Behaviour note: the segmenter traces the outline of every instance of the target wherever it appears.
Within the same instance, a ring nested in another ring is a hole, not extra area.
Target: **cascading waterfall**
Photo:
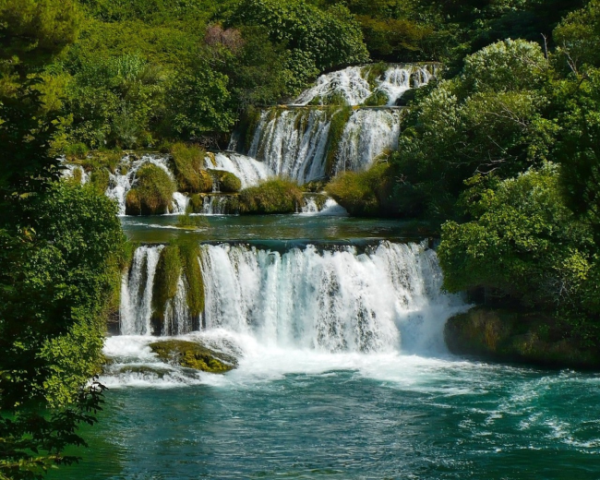
[[[325,158],[327,151],[330,124],[331,118],[325,110],[309,109],[297,109],[293,110],[263,110],[248,155],[263,162],[278,176],[286,176],[303,183],[326,176]]]
[[[218,195],[206,195],[203,200],[203,209],[202,214],[207,215],[226,215],[237,214],[239,213],[237,208],[232,208],[232,200],[233,196],[222,194]]]
[[[201,263],[204,280],[205,309],[202,322],[207,331],[222,330],[250,336],[263,345],[307,349],[329,352],[382,352],[398,350],[401,335],[403,339],[402,350],[422,349],[440,341],[444,317],[463,304],[459,298],[441,293],[441,274],[434,252],[416,244],[392,243],[385,241],[361,251],[352,246],[336,246],[323,249],[313,245],[281,252],[261,249],[244,245],[203,245],[201,252]],[[147,335],[151,333],[152,289],[157,261],[162,246],[143,246],[136,251],[130,273],[123,279],[121,314],[121,327],[124,334]],[[185,302],[187,285],[180,279],[177,294],[167,307],[165,324],[168,334],[182,334],[190,332],[193,327]]]
[[[152,331],[151,321],[152,313],[152,294],[156,269],[163,246],[141,246],[135,251],[129,273],[123,276],[121,288],[120,323],[121,333],[125,335],[149,335]]]
[[[334,154],[335,162],[334,170],[328,169],[327,161],[333,141],[330,137],[331,125],[337,115],[344,115],[344,108],[332,111],[318,109],[267,110],[263,112],[248,154],[266,163],[277,176],[287,176],[301,183],[317,180],[344,170],[361,170],[369,167],[378,156],[397,147],[400,130],[401,111],[389,109],[364,109],[351,112]]]
[[[400,124],[401,112],[397,110],[360,110],[353,113],[348,122],[338,146],[334,174],[338,174],[343,171],[359,171],[368,168],[379,155],[397,149],[400,132]]]
[[[173,179],[173,174],[170,170],[168,164],[168,158],[163,156],[151,155],[146,155],[141,158],[133,161],[128,165],[123,165],[129,157],[125,157],[122,161],[122,165],[118,167],[114,174],[109,172],[109,185],[106,194],[108,197],[117,201],[119,208],[119,215],[125,215],[126,211],[126,200],[127,194],[133,186],[136,179],[137,171],[144,165],[150,163],[162,169]],[[177,199],[174,203],[178,204]]]
[[[247,188],[256,185],[262,181],[266,180],[274,175],[267,165],[250,157],[230,152],[225,153],[208,154],[205,160],[205,168],[224,170],[234,174],[240,179],[243,188]]]
[[[412,88],[418,88],[428,83],[437,74],[438,64],[426,64],[389,65],[381,74],[377,71],[378,65],[356,66],[319,76],[314,87],[303,92],[292,104],[297,105],[328,105],[334,100],[337,104],[341,101],[350,106],[359,106],[364,104],[369,98],[378,93],[384,93],[387,97],[386,106],[395,106],[404,92]]]

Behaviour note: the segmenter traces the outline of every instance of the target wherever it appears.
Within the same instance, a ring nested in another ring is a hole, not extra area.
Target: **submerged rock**
[[[211,373],[225,373],[237,367],[237,360],[229,355],[215,351],[199,343],[181,340],[167,340],[155,342],[149,345],[152,350],[162,361],[175,363],[181,366]]]
[[[594,348],[583,344],[579,339],[569,336],[568,326],[553,318],[540,313],[527,313],[504,310],[496,310],[477,307],[466,313],[456,315],[447,321],[444,334],[446,343],[452,353],[462,355],[474,355],[493,360],[511,362],[527,363],[551,367],[568,368],[600,368],[600,356]]]

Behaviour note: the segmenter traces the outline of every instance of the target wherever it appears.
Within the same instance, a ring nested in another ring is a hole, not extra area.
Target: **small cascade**
[[[65,163],[64,164],[64,158],[61,162],[63,167],[62,174],[62,178],[67,179],[79,179],[82,185],[86,184],[89,180],[89,175],[81,166]]]
[[[237,198],[235,195],[220,194],[216,195],[206,195],[203,199],[203,207],[202,214],[207,215],[234,215],[239,213]]]
[[[382,65],[355,66],[320,76],[313,87],[305,91],[294,101],[292,105],[316,105],[345,104],[351,106],[360,106],[367,103],[369,99],[381,93],[386,95],[387,101],[382,105],[395,106],[404,92],[412,88],[418,88],[428,83],[437,73],[438,64],[425,64],[388,65],[383,71],[379,71]]]
[[[300,214],[307,216],[348,216],[348,212],[334,200],[326,196],[326,194],[317,194],[311,193],[309,194],[304,194],[303,203]]]
[[[304,183],[326,177],[325,159],[327,151],[331,118],[327,111],[314,109],[302,109],[292,110],[270,109],[262,112],[248,155],[264,162],[275,175],[292,178],[300,183]]]
[[[173,195],[173,200],[172,204],[173,208],[171,213],[181,215],[186,213],[190,201],[189,197],[179,192],[175,192]]]
[[[376,158],[386,152],[396,149],[400,132],[401,111],[388,109],[364,109],[347,112],[342,106],[336,110],[308,109],[277,109],[263,111],[248,154],[266,163],[277,176],[287,176],[301,183],[318,180],[345,170],[360,170],[368,168]],[[330,134],[332,124],[338,116],[348,115],[348,120],[340,137],[336,141]],[[334,159],[334,166],[328,166],[330,159]]]
[[[141,246],[136,249],[129,272],[123,277],[121,289],[120,322],[121,333],[125,335],[149,335],[152,331],[151,321],[152,313],[152,293],[157,264],[163,246]]]
[[[336,175],[343,171],[359,171],[368,168],[378,156],[397,149],[400,132],[401,111],[396,110],[358,110],[350,117],[338,146],[334,171]]]
[[[205,160],[205,168],[223,170],[234,174],[241,180],[242,188],[246,188],[254,186],[264,180],[266,180],[274,175],[266,164],[258,161],[253,158],[232,152],[223,153],[208,154]]]
[[[143,157],[128,164],[129,156],[124,158],[114,174],[110,172],[109,179],[109,186],[106,193],[107,196],[117,201],[119,208],[119,215],[125,215],[126,211],[126,200],[127,194],[132,187],[135,181],[137,172],[143,165],[150,163],[162,169],[173,179],[173,174],[170,170],[168,164],[168,157],[164,156],[150,155],[144,155]]]
[[[323,249],[313,245],[279,252],[242,245],[202,245],[200,260],[204,281],[205,310],[202,321],[193,322],[186,305],[187,284],[180,278],[176,296],[170,301],[165,314],[165,335],[186,334],[201,324],[208,331],[222,331],[250,336],[262,345],[333,352],[389,352],[399,350],[402,337],[402,351],[439,347],[444,319],[465,306],[459,298],[441,292],[441,274],[434,252],[418,244],[401,244],[384,241],[361,250],[351,246],[331,246]],[[121,327],[124,334],[149,335],[152,331],[152,294],[155,272],[161,246],[143,246],[136,250],[130,272],[123,280],[121,314]]]

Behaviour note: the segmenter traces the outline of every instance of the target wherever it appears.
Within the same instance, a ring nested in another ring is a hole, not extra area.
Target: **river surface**
[[[86,435],[90,445],[81,464],[62,471],[55,479],[240,479],[245,478],[354,479],[600,479],[600,422],[597,407],[600,403],[600,376],[490,365],[456,359],[441,359],[394,355],[322,355],[280,352],[257,361],[243,363],[240,369],[221,377],[206,375],[186,386],[159,382],[117,387],[113,384],[106,395],[107,404],[98,425]]]
[[[438,262],[425,243],[410,243],[420,227],[400,222],[295,216],[210,218],[210,228],[192,233],[175,229],[176,218],[122,219],[126,232],[133,239],[159,243],[179,235],[191,235],[208,245],[203,249],[207,305],[213,305],[204,322],[209,328],[179,337],[189,340],[200,339],[239,357],[239,368],[224,375],[212,375],[158,362],[147,345],[158,339],[144,334],[108,337],[104,353],[114,361],[100,381],[108,387],[99,424],[83,431],[91,449],[74,451],[84,457],[82,463],[50,474],[52,480],[323,479],[600,479],[600,374],[567,371],[550,371],[518,366],[495,365],[449,355],[443,345],[442,328],[449,315],[468,308],[461,298],[441,293]],[[311,302],[322,294],[322,302]]]

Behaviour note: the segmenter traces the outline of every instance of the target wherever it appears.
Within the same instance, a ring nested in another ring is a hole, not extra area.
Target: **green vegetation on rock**
[[[177,292],[178,284],[182,271],[182,263],[181,261],[179,247],[175,245],[167,245],[161,250],[155,274],[152,295],[152,319],[153,335],[160,335],[165,333],[165,314],[169,302],[174,299]]]
[[[326,192],[352,215],[361,216],[381,216],[385,213],[390,201],[391,183],[389,172],[390,168],[389,164],[383,162],[375,165],[368,170],[361,172],[344,172],[332,180],[325,188]]]
[[[266,180],[257,186],[245,189],[240,192],[239,201],[240,214],[279,214],[294,213],[301,207],[303,200],[303,196],[302,192],[296,183],[282,179]]]
[[[241,181],[237,176],[230,172],[223,170],[211,169],[207,169],[208,173],[213,177],[215,183],[218,187],[218,191],[225,193],[236,193],[240,191],[242,186]]]
[[[595,348],[576,335],[570,336],[567,332],[572,333],[570,326],[556,319],[540,313],[530,313],[514,310],[498,310],[482,308],[475,308],[466,313],[457,315],[448,320],[444,334],[449,350],[454,353],[462,355],[475,355],[493,360],[509,362],[522,362],[550,367],[592,368],[596,369],[600,363],[600,356]]]
[[[180,340],[169,340],[165,341],[161,341],[150,344],[150,348],[162,360],[166,362],[173,362],[178,365],[189,368],[212,373],[225,373],[231,370],[237,366],[236,359],[228,355],[213,350],[199,343]]]
[[[204,150],[194,145],[190,146],[180,143],[171,146],[170,151],[172,159],[172,165],[178,186],[178,191],[183,192],[192,193],[211,192],[213,187],[213,179],[204,169],[204,158],[206,154]]]
[[[171,206],[172,198],[173,194],[176,190],[176,185],[166,172],[163,169],[152,164],[144,164],[137,172],[136,179],[132,189],[128,193],[126,199],[126,215],[148,215],[168,213]]]

